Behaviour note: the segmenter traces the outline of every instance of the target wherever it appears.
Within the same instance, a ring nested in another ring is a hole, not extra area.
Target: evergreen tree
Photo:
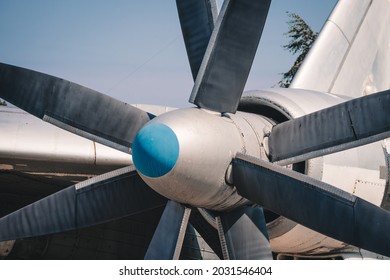
[[[7,106],[7,103],[4,101],[0,99],[0,106]]]
[[[287,33],[283,34],[290,38],[289,44],[282,46],[294,55],[298,55],[294,63],[294,64],[288,72],[282,74],[283,78],[277,83],[282,87],[287,88],[291,83],[293,79],[304,59],[314,42],[318,35],[318,32],[314,32],[310,27],[298,14],[292,13],[287,12],[289,19],[287,23],[289,28]]]

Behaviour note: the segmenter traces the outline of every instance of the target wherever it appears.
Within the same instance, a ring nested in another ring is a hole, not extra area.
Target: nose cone
[[[138,133],[133,143],[132,150],[133,161],[138,171],[143,175],[154,178],[162,176],[166,174],[175,166],[179,153],[179,143],[176,135],[172,130],[172,129],[165,125],[160,123],[151,123],[142,128]]]

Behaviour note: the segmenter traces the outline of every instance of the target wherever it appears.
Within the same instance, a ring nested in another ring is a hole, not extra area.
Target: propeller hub
[[[212,113],[196,108],[188,108],[171,111],[156,117],[141,129],[134,140],[132,149],[133,161],[139,174],[146,184],[158,193],[174,201],[194,206],[220,211],[234,208],[247,203],[247,200],[238,195],[231,181],[226,181],[226,174],[233,159],[237,152],[245,151],[250,155],[257,155],[261,153],[261,137],[264,126],[271,125],[260,116],[238,113],[234,115],[224,115]]]
[[[164,124],[160,123],[150,123],[142,128],[138,133],[133,143],[132,150],[133,161],[138,171],[144,175],[153,178],[161,177],[168,173],[175,165],[179,155],[179,143],[176,135],[171,128]]]

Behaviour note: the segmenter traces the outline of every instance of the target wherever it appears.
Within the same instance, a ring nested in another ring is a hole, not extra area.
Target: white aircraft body
[[[2,201],[11,201],[2,208],[0,224],[0,256],[15,258],[129,258],[162,259],[195,258],[213,259],[368,258],[390,258],[390,191],[389,184],[390,162],[390,89],[390,0],[340,0],[333,11],[289,88],[274,88],[242,93],[261,36],[271,0],[225,0],[218,16],[215,0],[177,0],[178,11],[194,82],[190,100],[196,107],[181,109],[144,105],[129,105],[92,90],[52,76],[0,63],[0,97],[42,120],[14,108],[0,107],[0,178]]]

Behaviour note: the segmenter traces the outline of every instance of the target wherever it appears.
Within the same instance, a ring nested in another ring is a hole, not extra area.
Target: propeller
[[[246,206],[246,207],[236,209],[230,212],[222,213],[218,216],[216,218],[224,259],[245,260],[253,260],[257,259],[270,260],[272,259],[272,252],[269,241],[263,209],[259,207],[250,207]]]
[[[270,0],[261,1],[245,0],[225,0],[217,20],[214,30],[212,34],[196,79],[189,101],[202,108],[220,112],[236,112],[258,46],[270,5]]]
[[[49,234],[81,228],[111,221],[119,218],[146,211],[165,205],[167,200],[155,192],[144,183],[135,170],[133,166],[129,166],[104,174],[100,175],[67,188],[16,211],[0,219],[0,239],[1,241]]]
[[[193,78],[195,81],[201,64],[210,38],[214,28],[214,25],[218,15],[216,0],[176,0],[176,4],[183,36],[190,65]]]
[[[390,212],[349,193],[325,183],[283,167],[242,154],[238,154],[233,162],[233,173],[234,183],[239,193],[244,197],[274,212],[325,235],[355,246],[390,257],[390,241],[387,230],[390,226]]]
[[[136,134],[140,128],[150,120],[153,116],[135,107],[98,92],[68,81],[42,73],[6,64],[0,63],[0,90],[2,98],[35,116],[66,130],[83,137],[100,143],[124,152],[130,153],[131,144]]]
[[[154,234],[145,256],[145,259],[152,259],[167,260],[171,259],[175,260],[179,259],[185,235],[191,212],[191,209],[185,207],[180,204],[173,201],[169,201],[166,206],[156,230]]]
[[[390,226],[390,214],[385,210],[337,188],[274,164],[239,153],[233,161],[233,182],[240,195],[261,206],[246,206],[213,214],[225,259],[273,259],[262,207],[270,210],[326,235],[356,246],[385,255],[390,256],[390,243],[384,230]],[[145,259],[178,259],[191,212],[189,208],[159,195],[144,182],[132,165],[91,179],[72,186],[23,208],[0,219],[0,241],[65,231],[97,224],[167,205],[145,255]],[[271,0],[226,0],[216,21],[215,1],[177,0],[177,6],[193,77],[197,77],[189,100],[199,107],[222,113],[235,113],[255,55],[270,5]],[[56,77],[5,64],[0,64],[0,97],[42,119],[81,136],[129,153],[138,131],[153,118],[151,114],[95,91]],[[385,109],[389,107],[390,91],[380,93],[353,100],[274,126],[268,138],[270,161],[282,164],[291,163],[365,144],[390,136],[389,115]],[[164,177],[179,160],[180,149],[175,132],[159,123],[152,123],[144,130],[158,129],[166,141],[147,159],[144,152],[137,155],[147,161],[155,159],[154,154],[163,154],[162,160],[169,159],[167,170],[156,170],[148,177]],[[156,148],[154,137],[149,137],[148,147]],[[174,149],[163,149],[165,144],[173,145]],[[158,168],[161,163],[149,165]]]
[[[271,161],[283,165],[298,162],[312,158],[360,146],[390,137],[390,116],[389,112],[390,104],[390,90],[358,98],[312,113],[293,120],[281,123],[273,127],[269,139],[269,156]]]

